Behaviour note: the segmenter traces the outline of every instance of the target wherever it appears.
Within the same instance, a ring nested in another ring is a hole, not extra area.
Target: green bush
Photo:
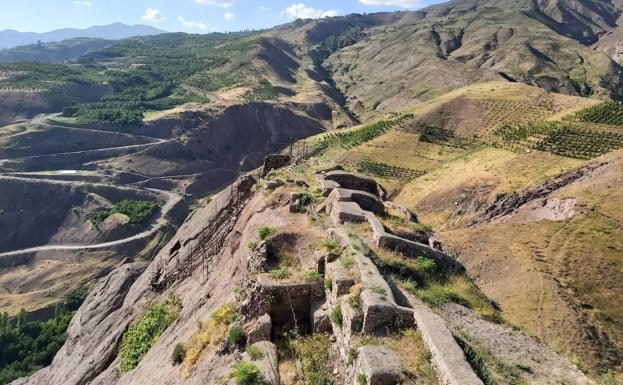
[[[342,310],[340,305],[338,304],[332,309],[331,316],[331,320],[336,324],[341,327],[343,323],[343,315]]]
[[[357,376],[357,384],[360,385],[367,385],[368,380],[366,375],[363,373],[359,373]]]
[[[291,275],[290,271],[286,268],[278,268],[280,269],[273,270],[269,272],[270,276],[274,279],[279,280],[283,280],[288,279]]]
[[[261,240],[265,240],[272,235],[274,231],[270,226],[266,225],[264,225],[258,229],[258,235]]]
[[[327,239],[322,241],[321,245],[324,250],[330,253],[335,255],[339,254],[340,250],[341,250],[341,246],[339,242],[333,239]]]
[[[149,308],[145,314],[135,323],[128,328],[122,339],[120,351],[120,368],[122,372],[127,372],[135,368],[164,331],[177,317],[181,309],[181,303],[178,297],[170,297],[169,298]]]
[[[326,280],[325,278],[324,285],[325,289],[330,290],[332,290],[333,285],[333,281],[331,279],[327,278]]]
[[[297,355],[302,364],[305,378],[305,383],[311,385],[330,385],[332,376],[332,368],[330,352],[330,340],[328,334],[318,333],[295,340],[292,344]]]
[[[264,385],[264,379],[260,371],[257,366],[251,363],[243,362],[239,362],[234,365],[230,375],[234,380],[237,385]]]
[[[185,349],[183,344],[178,342],[175,346],[171,356],[172,364],[177,365],[183,362],[185,354]]]
[[[228,334],[228,338],[229,342],[235,345],[236,345],[242,342],[244,336],[242,327],[240,326],[234,326],[229,329]]]
[[[303,280],[307,282],[322,280],[323,276],[319,273],[314,271],[305,271],[307,272],[302,272],[300,275]]]
[[[264,354],[263,353],[257,346],[252,345],[247,347],[246,352],[250,359],[253,360],[257,360],[262,358]]]

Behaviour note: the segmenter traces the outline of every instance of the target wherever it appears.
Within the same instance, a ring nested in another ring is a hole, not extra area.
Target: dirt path
[[[143,189],[122,187],[109,184],[104,184],[64,181],[45,179],[35,179],[43,183],[47,183],[69,185],[76,185],[76,184],[97,186],[116,187],[122,189],[128,189],[138,191],[150,191],[167,197],[167,201],[161,208],[159,217],[151,221],[149,227],[144,231],[130,237],[114,241],[90,245],[48,245],[29,248],[0,253],[0,258],[44,251],[90,250],[97,249],[102,249],[121,245],[152,236],[166,222],[164,218],[178,202],[182,200],[181,196],[171,192],[162,190],[147,188]],[[24,178],[4,175],[0,175],[0,180],[24,180],[32,182],[33,178]]]
[[[90,128],[65,126],[58,124],[50,124],[48,120],[59,115],[60,114],[56,113],[36,117],[26,124],[50,127],[64,128],[66,129],[88,131],[113,134],[120,134],[125,136],[146,139],[151,141],[150,143],[111,147],[105,147],[96,149],[44,154],[20,157],[16,157],[0,159],[2,161],[36,159],[58,156],[69,155],[75,155],[90,154],[116,150],[139,150],[156,145],[172,141],[169,139],[165,139],[157,138],[141,135],[122,133],[118,133],[109,131]],[[19,133],[12,136],[25,135],[28,132],[21,132]]]

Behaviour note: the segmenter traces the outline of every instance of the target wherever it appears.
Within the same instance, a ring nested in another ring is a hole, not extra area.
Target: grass
[[[331,315],[331,321],[341,327],[343,323],[343,315],[341,307],[341,305],[337,304],[332,310]]]
[[[244,336],[243,330],[241,326],[234,326],[229,329],[228,334],[228,339],[231,344],[236,345],[240,344],[243,340]]]
[[[305,383],[311,385],[330,385],[331,383],[333,369],[330,351],[331,351],[331,344],[329,335],[318,333],[293,340],[291,344],[295,352],[297,357],[301,362],[305,379]]]
[[[300,273],[300,275],[301,279],[307,282],[309,282],[318,281],[323,279],[323,275],[317,272],[313,271],[308,271]]]
[[[171,360],[174,365],[178,365],[182,363],[184,359],[185,353],[185,348],[183,344],[178,342],[175,346],[171,356]]]
[[[242,362],[237,362],[233,367],[230,373],[230,377],[234,380],[237,385],[264,385],[264,379],[260,371],[256,365],[252,363]]]
[[[184,356],[184,368],[181,375],[185,378],[189,376],[192,370],[202,353],[206,352],[210,348],[215,348],[228,334],[228,326],[238,318],[239,314],[234,303],[227,303],[216,310],[206,322],[199,322],[198,329],[185,345],[186,349],[186,353]]]
[[[127,372],[135,368],[164,331],[178,316],[182,306],[179,298],[173,296],[155,305],[150,307],[142,317],[137,322],[130,326],[123,336],[119,353],[120,357],[120,368],[122,372]]]
[[[363,288],[362,284],[358,283],[360,284],[353,285],[350,289],[348,300],[349,305],[353,308],[356,309],[360,309],[362,304],[361,293],[363,289]]]
[[[323,250],[323,251],[328,252],[335,255],[339,255],[341,248],[341,246],[339,242],[333,239],[326,239],[321,242],[321,246]]]
[[[358,385],[366,385],[368,382],[367,376],[363,373],[358,373],[356,378],[357,382]]]
[[[286,268],[281,268],[270,271],[269,274],[273,279],[278,280],[284,280],[290,278],[292,275],[290,271]]]
[[[251,345],[246,348],[246,352],[250,359],[254,361],[263,358],[264,354],[263,353],[257,346]]]

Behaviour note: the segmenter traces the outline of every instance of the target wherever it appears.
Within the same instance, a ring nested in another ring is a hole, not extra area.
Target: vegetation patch
[[[343,315],[342,310],[340,305],[338,303],[332,310],[331,315],[331,321],[341,327],[343,323]]]
[[[123,201],[117,203],[110,209],[97,212],[89,216],[89,220],[94,226],[98,227],[111,215],[117,213],[124,214],[130,218],[129,224],[136,225],[146,222],[157,210],[161,203],[154,201],[123,200]]]
[[[577,112],[566,118],[566,120],[574,120],[584,122],[588,122],[613,125],[623,125],[623,106],[620,102],[609,101],[587,108]]]
[[[239,314],[234,303],[227,303],[215,311],[206,322],[199,322],[199,328],[186,344],[186,353],[184,357],[184,368],[182,372],[182,377],[188,377],[201,354],[209,348],[214,348],[223,341],[225,337],[229,337],[228,332],[229,325],[236,321],[239,316]]]
[[[317,155],[323,152],[328,148],[338,146],[345,149],[350,149],[369,141],[383,134],[392,128],[413,117],[412,115],[398,115],[386,120],[382,120],[356,129],[343,132],[332,132],[325,135],[321,138],[312,151],[312,155]]]
[[[284,280],[290,278],[292,274],[291,273],[287,268],[278,268],[280,269],[273,270],[269,272],[271,278],[278,280]]]
[[[7,384],[18,378],[27,376],[44,367],[50,365],[57,351],[61,348],[65,341],[65,333],[74,313],[59,311],[54,318],[46,321],[28,321],[26,312],[22,310],[18,316],[12,320],[7,313],[0,314],[0,384]]]
[[[361,173],[387,179],[395,179],[404,182],[409,182],[425,174],[425,171],[389,165],[384,163],[380,163],[369,160],[365,160],[357,163],[357,171]]]
[[[182,363],[184,359],[185,353],[185,348],[183,344],[178,342],[175,346],[171,356],[171,360],[174,365],[177,365]]]
[[[330,338],[328,334],[317,333],[312,335],[296,339],[291,342],[293,348],[297,357],[302,364],[306,384],[315,385],[327,385],[331,384],[332,373],[331,346]]]
[[[120,368],[122,372],[127,372],[135,368],[164,331],[178,316],[182,306],[179,298],[172,296],[165,300],[149,308],[145,314],[124,333],[120,349]]]
[[[264,379],[259,369],[255,364],[246,362],[239,362],[234,365],[230,374],[230,377],[234,379],[234,380],[237,385],[264,385]]]
[[[246,348],[246,352],[250,359],[252,360],[256,360],[260,359],[264,356],[263,352],[256,346],[252,345]]]
[[[491,145],[515,151],[523,151],[530,149],[548,152],[562,156],[580,159],[591,159],[623,147],[623,133],[592,129],[569,122],[539,122],[517,127],[506,125],[496,130],[488,140]]]
[[[258,235],[261,240],[265,240],[269,237],[274,233],[274,229],[271,227],[267,225],[262,225],[258,230]]]

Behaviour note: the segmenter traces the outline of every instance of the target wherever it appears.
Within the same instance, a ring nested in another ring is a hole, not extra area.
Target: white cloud
[[[317,18],[332,17],[337,16],[337,11],[333,10],[322,10],[309,7],[302,3],[293,4],[286,9],[282,14],[290,18],[313,19]]]
[[[410,8],[414,8],[420,5],[421,0],[359,0],[359,2],[365,5],[372,6],[396,6],[401,7],[406,9]]]
[[[75,6],[76,5],[89,7],[92,6],[92,2],[87,0],[85,1],[80,1],[76,0],[78,1],[74,1]]]
[[[229,21],[230,20],[234,19],[235,18],[235,14],[230,12],[226,12],[224,15],[224,19]]]
[[[177,19],[184,27],[191,28],[206,29],[210,26],[200,21],[187,20],[183,17],[178,15]]]
[[[165,18],[161,13],[160,10],[153,8],[147,8],[144,15],[141,18],[141,19],[152,22],[160,22],[166,19]]]
[[[222,7],[223,8],[231,8],[234,4],[234,2],[229,0],[197,0],[198,3],[206,5]]]

